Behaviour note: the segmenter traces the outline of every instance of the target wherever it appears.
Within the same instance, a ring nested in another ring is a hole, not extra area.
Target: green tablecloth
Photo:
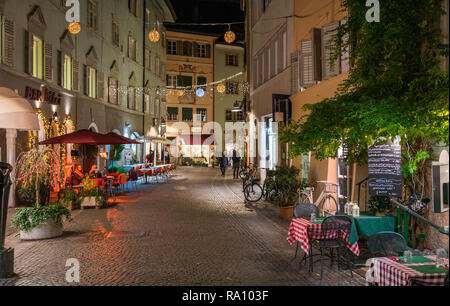
[[[435,263],[435,261],[430,259],[423,256],[413,256],[412,261],[411,261],[406,262],[402,261],[398,263],[409,265],[407,264],[416,263]],[[397,257],[403,260],[405,258],[402,256]]]
[[[408,266],[408,267],[425,274],[445,274],[449,271],[447,269],[440,267],[438,268],[434,265],[423,265],[419,266]]]

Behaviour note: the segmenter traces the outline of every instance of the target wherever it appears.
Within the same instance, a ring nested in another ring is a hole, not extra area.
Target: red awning
[[[179,137],[183,142],[183,144],[188,145],[215,145],[215,142],[214,135],[183,135]]]
[[[133,144],[135,143],[138,144],[138,142],[116,134],[111,136],[112,133],[105,135],[94,132],[87,130],[79,130],[79,131],[61,136],[55,137],[39,143],[39,145],[65,144],[80,144],[103,145]]]

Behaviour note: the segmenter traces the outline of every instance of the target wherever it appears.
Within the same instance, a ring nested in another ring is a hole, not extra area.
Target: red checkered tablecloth
[[[389,257],[383,257],[379,258],[375,258],[371,259],[371,265],[368,274],[370,274],[368,279],[366,285],[371,286],[407,286],[411,285],[411,281],[413,280],[424,285],[431,286],[443,286],[446,274],[446,273],[425,274],[409,267],[410,266],[417,266],[430,265],[430,263],[413,263],[407,264],[398,262]],[[436,260],[436,256],[424,256],[432,260]],[[448,259],[445,263],[448,264]]]
[[[335,231],[330,233],[328,237],[324,237],[321,228],[321,224],[316,224],[312,223],[305,219],[301,218],[294,218],[291,222],[289,229],[287,240],[291,246],[295,241],[299,241],[302,249],[305,253],[309,253],[309,240],[307,232],[308,228],[310,232],[311,239],[315,240],[326,239],[335,239],[339,233],[340,237],[342,240],[346,241],[347,246],[355,255],[359,256],[360,252],[359,247],[356,241],[352,246],[348,241],[348,237],[349,233],[346,234],[341,231]]]

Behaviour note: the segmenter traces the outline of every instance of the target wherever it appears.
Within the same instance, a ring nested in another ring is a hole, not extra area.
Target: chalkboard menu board
[[[376,145],[369,148],[368,154],[369,194],[372,195],[396,197],[402,197],[402,182],[401,159],[401,145],[390,145],[384,144],[382,145]]]

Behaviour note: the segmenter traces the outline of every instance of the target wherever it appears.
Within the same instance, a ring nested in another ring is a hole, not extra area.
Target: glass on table
[[[413,260],[413,255],[412,251],[406,250],[405,252],[404,250],[403,257],[405,262],[412,262]]]
[[[309,218],[311,218],[311,222],[315,221],[316,217],[316,215],[313,211],[313,213],[311,213],[311,217]]]
[[[441,248],[436,250],[436,266],[437,268],[441,267],[445,267],[445,263],[447,258],[447,253],[445,249],[444,249]]]

